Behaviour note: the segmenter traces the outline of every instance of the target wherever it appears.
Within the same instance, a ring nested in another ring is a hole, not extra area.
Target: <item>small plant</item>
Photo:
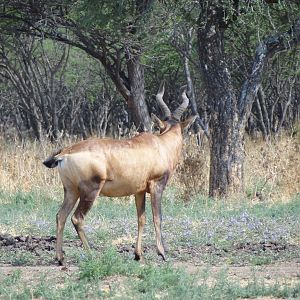
[[[31,193],[26,193],[19,191],[18,192],[14,194],[13,201],[14,199],[15,204],[20,204],[31,205],[35,202],[35,198],[33,194]]]
[[[21,277],[21,270],[16,270],[8,276],[7,277],[4,281],[8,286],[10,286],[14,285],[19,282],[19,281]]]
[[[267,265],[271,263],[272,263],[272,258],[270,256],[260,255],[255,255],[250,258],[250,263],[257,266],[263,265]]]
[[[92,253],[86,257],[84,261],[80,264],[80,271],[79,275],[81,279],[85,279],[89,280],[100,279],[113,275],[130,275],[134,264],[126,264],[122,257],[118,254],[114,248],[109,248],[99,257]]]
[[[31,264],[36,260],[36,256],[30,253],[23,251],[19,251],[21,252],[18,252],[14,255],[11,258],[11,264],[15,266],[19,266]]]

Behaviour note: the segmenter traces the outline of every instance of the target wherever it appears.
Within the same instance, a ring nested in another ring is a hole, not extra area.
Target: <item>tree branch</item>
[[[284,51],[288,50],[300,44],[300,16],[295,22],[288,32],[281,34],[270,36],[268,37],[257,46],[254,60],[251,73],[248,78],[245,82],[242,88],[240,96],[238,100],[238,107],[240,118],[240,125],[243,129],[245,127],[245,123],[250,113],[252,105],[257,93],[261,79],[263,71],[267,61],[275,54]]]

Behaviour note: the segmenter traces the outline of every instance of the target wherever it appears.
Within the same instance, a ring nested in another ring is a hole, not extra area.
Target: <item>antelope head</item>
[[[197,116],[191,116],[186,120],[180,123],[180,120],[184,112],[187,108],[189,104],[189,100],[186,93],[186,86],[181,87],[181,94],[182,102],[176,110],[172,113],[166,103],[164,102],[163,97],[165,89],[165,83],[166,82],[162,81],[159,88],[158,92],[156,95],[156,100],[160,107],[163,114],[163,119],[158,118],[155,114],[152,113],[152,119],[159,128],[161,134],[169,130],[172,126],[176,124],[180,124],[182,130],[189,126],[193,123]]]

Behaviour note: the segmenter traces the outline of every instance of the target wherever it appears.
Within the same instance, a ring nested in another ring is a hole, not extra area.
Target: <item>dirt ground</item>
[[[284,262],[278,262],[270,265],[256,266],[237,266],[223,265],[219,266],[197,265],[185,262],[175,262],[173,266],[185,269],[188,273],[193,274],[207,270],[209,270],[210,278],[212,285],[214,280],[214,275],[225,269],[228,274],[233,280],[236,279],[241,283],[246,283],[255,275],[257,279],[264,279],[265,283],[275,284],[276,282],[281,283],[286,283],[294,285],[300,282],[300,260],[294,260],[296,261]],[[48,266],[14,266],[3,264],[0,267],[0,277],[10,275],[17,270],[22,270],[21,277],[24,282],[31,283],[43,276],[50,276],[57,283],[62,282],[63,284],[65,278],[70,277],[74,278],[78,277],[78,266],[54,266],[56,265]]]
[[[7,251],[12,251],[12,255],[16,251],[28,251],[35,254],[37,258],[37,265],[32,266],[28,265],[14,266],[0,259],[0,279],[11,275],[17,270],[21,270],[21,280],[30,285],[35,284],[41,277],[45,276],[45,278],[50,277],[57,286],[63,285],[66,278],[78,279],[78,267],[72,262],[63,267],[55,265],[54,261],[50,264],[45,264],[42,258],[41,252],[47,252],[47,255],[54,255],[55,237],[42,237],[22,236],[0,235],[0,249]],[[176,267],[182,268],[191,274],[208,271],[209,276],[208,282],[212,284],[217,280],[216,275],[224,270],[233,281],[237,281],[242,285],[247,285],[248,281],[253,280],[254,276],[259,280],[264,280],[265,284],[283,283],[292,286],[300,283],[300,258],[281,261],[276,261],[269,264],[255,266],[243,265],[237,266],[224,263],[212,266],[199,260],[183,261],[175,257],[171,258],[171,263]],[[252,245],[251,247],[261,247],[270,248],[277,251],[289,251],[288,247],[283,247],[280,245]],[[80,241],[65,241],[65,247],[72,246],[80,247]],[[132,251],[131,247],[120,246],[119,253]],[[190,249],[192,256],[197,255],[196,249]],[[115,282],[115,278],[111,279],[107,278],[107,287],[112,279]],[[242,251],[248,251],[250,247],[242,247]],[[208,245],[208,249],[200,249],[206,251],[211,250]],[[237,247],[237,251],[241,251],[241,248]],[[272,299],[270,298],[259,298],[262,299]]]
[[[175,263],[175,267],[176,266],[184,268],[187,272],[192,274],[201,271],[209,270],[210,278],[212,285],[214,281],[214,276],[223,270],[226,270],[228,275],[233,281],[237,280],[242,285],[246,285],[249,280],[253,279],[253,274],[258,281],[263,279],[266,284],[282,283],[286,283],[292,286],[300,282],[300,260],[294,260],[287,262],[277,262],[273,264],[268,265],[256,266],[233,266],[229,265],[213,266],[201,265],[196,266],[185,262],[183,263],[179,262]]]

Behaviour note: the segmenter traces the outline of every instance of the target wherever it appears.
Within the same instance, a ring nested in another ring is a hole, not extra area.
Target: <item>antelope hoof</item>
[[[134,260],[142,262],[143,260],[143,259],[142,255],[135,253],[135,257]]]
[[[59,266],[63,266],[64,264],[64,257],[63,256],[59,256],[57,255],[55,259],[58,263]]]
[[[162,257],[163,261],[166,261],[166,257],[164,253],[160,252],[158,252],[158,255]]]

